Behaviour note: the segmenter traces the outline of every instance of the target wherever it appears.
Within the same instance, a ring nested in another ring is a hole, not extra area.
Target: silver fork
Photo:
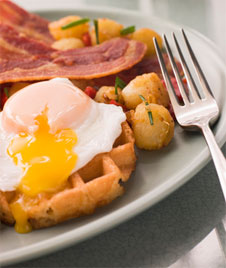
[[[180,125],[185,128],[196,127],[202,131],[210,151],[214,163],[216,168],[225,200],[226,202],[226,160],[216,141],[212,132],[209,126],[210,120],[218,117],[220,113],[216,100],[214,98],[206,79],[196,58],[185,33],[182,29],[182,34],[194,66],[202,87],[202,94],[200,94],[183,55],[181,49],[174,33],[173,32],[173,37],[180,59],[185,76],[188,83],[189,93],[185,90],[183,83],[176,64],[169,44],[165,35],[163,37],[167,53],[170,60],[181,95],[183,100],[183,104],[179,103],[177,98],[164,62],[161,50],[157,42],[156,38],[153,39],[156,51],[164,79],[174,111],[177,120]]]

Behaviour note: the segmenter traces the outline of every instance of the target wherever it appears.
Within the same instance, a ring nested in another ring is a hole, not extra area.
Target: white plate
[[[138,151],[138,161],[136,170],[126,186],[126,193],[108,206],[97,210],[94,215],[78,218],[51,228],[35,231],[25,235],[17,234],[13,228],[3,227],[0,231],[0,258],[1,264],[8,264],[17,262],[46,254],[79,242],[115,226],[120,223],[136,215],[151,206],[165,197],[186,182],[206,164],[209,158],[209,153],[205,143],[201,135],[190,134],[186,133],[180,128],[176,127],[174,139],[169,146],[159,151],[153,152]],[[222,114],[215,128],[216,137],[219,144],[222,146],[226,139],[226,106],[221,105],[225,103],[226,95],[226,69],[213,44],[206,38],[200,34],[184,27],[207,77],[210,85],[218,101],[222,107]],[[135,25],[138,27],[150,27],[161,33],[179,32],[179,27],[171,23],[163,21],[157,18],[146,17],[142,14],[130,11],[121,11],[117,9],[104,9],[100,10],[88,8],[73,9],[64,10],[42,11],[40,14],[50,19],[56,19],[71,14],[79,14],[82,16],[94,18],[101,17],[107,17],[112,18],[126,25]]]

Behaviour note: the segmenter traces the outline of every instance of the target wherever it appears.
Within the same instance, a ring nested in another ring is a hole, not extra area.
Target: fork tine
[[[181,79],[178,69],[176,64],[170,47],[167,39],[165,33],[163,36],[166,47],[167,53],[170,60],[171,65],[177,82],[184,104],[187,105],[189,104],[189,101],[186,93],[185,92],[184,86]]]
[[[194,101],[199,101],[199,100],[201,97],[197,88],[194,81],[190,71],[184,57],[178,42],[174,33],[173,32],[173,37],[177,50],[178,51],[181,62],[182,67],[186,78],[188,83],[190,92]]]
[[[205,97],[212,96],[213,98],[213,94],[210,88],[202,70],[192,49],[190,44],[185,33],[183,29],[182,28],[182,33],[187,47],[190,55],[192,59],[196,72],[200,80]]]
[[[173,87],[165,64],[160,47],[159,46],[156,38],[154,37],[153,39],[156,52],[160,66],[167,89],[169,89],[168,92],[172,105],[176,114],[176,111],[179,107],[178,101]]]

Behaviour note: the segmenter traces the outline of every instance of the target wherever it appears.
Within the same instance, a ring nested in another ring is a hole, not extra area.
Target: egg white
[[[10,141],[10,140],[16,135],[12,133],[8,133],[3,130],[1,122],[2,113],[0,113],[0,190],[3,191],[13,191],[19,183],[21,178],[21,174],[22,174],[20,167],[16,166],[13,162],[12,158],[7,154],[7,149],[9,145]]]
[[[75,128],[73,124],[68,127],[74,130],[78,138],[78,142],[74,148],[75,153],[77,154],[78,158],[76,165],[72,172],[76,171],[87,164],[95,155],[105,152],[111,151],[113,144],[116,139],[121,133],[122,129],[120,124],[125,121],[126,117],[121,107],[113,105],[101,103],[94,102],[91,98],[91,107],[88,115],[85,121],[79,126]],[[66,83],[70,85],[75,88],[75,86],[71,83],[69,79],[63,78],[55,78],[49,81],[52,81],[62,83]]]

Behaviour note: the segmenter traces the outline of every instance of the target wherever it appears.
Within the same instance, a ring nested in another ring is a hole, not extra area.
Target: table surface
[[[206,238],[210,238],[210,233],[225,215],[225,204],[214,166],[212,161],[187,183],[165,199],[141,214],[111,230],[71,247],[50,255],[11,266],[9,267],[169,267],[191,267],[195,268],[214,267],[225,267],[223,258],[218,256],[220,251],[213,254],[211,247],[199,247],[199,254],[202,260],[194,261],[194,251],[189,251]],[[221,51],[222,57],[226,63],[226,52],[225,48],[226,40],[226,0],[191,0],[187,1],[173,0],[139,0],[113,0],[75,0],[72,5],[84,5],[111,6],[135,10],[167,19],[194,28],[214,41]],[[28,9],[38,5],[36,0],[17,0],[16,2]],[[45,2],[46,7],[51,7],[53,1],[47,0],[39,0],[39,4]],[[226,143],[222,150],[226,156]],[[54,0],[54,5],[62,1]]]

